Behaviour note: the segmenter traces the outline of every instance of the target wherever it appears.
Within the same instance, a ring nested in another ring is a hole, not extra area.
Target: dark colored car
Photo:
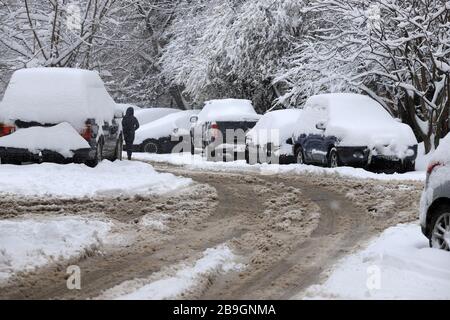
[[[121,114],[115,113],[116,105],[106,90],[102,81],[96,72],[76,69],[56,68],[37,68],[35,69],[25,69],[15,72],[5,93],[0,109],[1,128],[0,149],[0,156],[2,163],[41,162],[45,161],[63,163],[73,162],[82,163],[94,166],[100,161],[104,159],[114,160],[122,158],[123,140],[120,120]],[[40,128],[40,130],[29,130],[34,128]],[[37,134],[43,136],[31,136]]]
[[[312,97],[307,101],[302,114],[298,121],[296,131],[293,137],[294,153],[298,164],[316,164],[330,167],[345,166],[359,167],[378,170],[385,172],[392,172],[396,171],[403,172],[415,170],[415,161],[417,154],[417,141],[410,127],[397,121],[379,104],[374,100],[365,96],[354,94],[326,94]]]

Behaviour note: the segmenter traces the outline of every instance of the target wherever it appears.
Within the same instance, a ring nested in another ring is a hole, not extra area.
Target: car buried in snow
[[[60,68],[34,68],[18,70],[14,73],[6,90],[0,109],[0,156],[2,163],[40,162],[45,161],[63,163],[73,162],[82,163],[94,166],[104,158],[112,161],[122,158],[123,137],[120,121],[121,114],[117,114],[115,103],[106,90],[103,82],[96,72],[87,70]]]
[[[142,126],[136,131],[133,149],[137,152],[141,152],[163,154],[172,153],[177,145],[185,140],[189,141],[190,118],[198,114],[199,110],[187,110],[173,113]],[[177,151],[182,151],[181,149]]]
[[[252,164],[258,163],[287,164],[295,162],[295,158],[293,153],[292,136],[297,121],[301,114],[301,110],[297,109],[287,109],[268,112],[258,121],[255,127],[246,134],[246,162]]]
[[[191,149],[191,154],[202,153],[210,161],[224,161],[245,160],[245,136],[248,131],[254,127],[261,117],[254,109],[251,101],[240,99],[223,99],[207,101],[205,105],[198,115],[191,117],[191,127],[190,131]]]
[[[316,164],[330,167],[345,166],[360,167],[388,173],[414,171],[415,167],[415,162],[417,155],[417,141],[411,128],[407,125],[399,122],[390,115],[378,102],[364,95],[345,93],[327,94],[314,96],[308,99],[303,109],[302,115],[298,120],[293,138],[294,152],[297,164]]]
[[[450,134],[441,140],[440,144],[432,156],[428,164],[425,187],[421,197],[420,206],[420,222],[423,234],[429,239],[430,246],[436,248],[450,251],[450,150]]]
[[[154,108],[140,108],[139,110],[135,110],[135,114],[134,114],[138,121],[141,127],[147,124],[162,118],[168,115],[173,113],[180,112],[180,110],[179,109],[169,108],[164,108],[156,107]]]

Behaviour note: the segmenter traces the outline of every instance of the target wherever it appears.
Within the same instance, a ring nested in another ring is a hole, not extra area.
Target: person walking
[[[134,109],[131,107],[129,107],[126,112],[126,115],[123,117],[122,122],[123,131],[128,160],[131,160],[131,158],[133,150],[133,145],[135,137],[135,132],[139,127],[139,123],[137,119],[134,115]]]

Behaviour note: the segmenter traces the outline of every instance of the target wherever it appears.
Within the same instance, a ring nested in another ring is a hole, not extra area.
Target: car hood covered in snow
[[[181,110],[170,108],[145,108],[139,110],[135,112],[135,116],[137,119],[140,125],[142,126],[151,122],[162,118],[170,114],[179,112]]]
[[[252,105],[251,101],[247,100],[237,99],[224,99],[222,100],[215,100],[207,101],[198,116],[198,121],[201,123],[215,121],[220,121],[224,122],[231,121],[257,121],[262,117],[256,113]]]
[[[406,152],[408,148],[417,144],[417,141],[411,128],[407,125],[397,121],[378,103],[369,97],[357,94],[341,93],[339,94],[327,94],[314,96],[307,100],[304,111],[307,115],[312,109],[324,115],[322,120],[326,122],[326,128],[325,135],[330,136],[334,136],[339,139],[342,146],[367,146],[372,149],[378,150],[380,153],[396,155],[402,158],[402,153]],[[306,125],[310,132],[306,133],[323,133],[315,128],[316,123],[311,123]]]
[[[157,139],[165,137],[170,137],[174,132],[174,128],[188,133],[188,129],[190,126],[190,119],[192,115],[198,114],[199,110],[190,110],[186,111],[182,111],[170,114],[162,118],[152,122],[140,127],[136,132],[134,144],[140,144],[147,139]]]
[[[9,135],[0,138],[0,147],[25,149],[37,155],[41,150],[47,150],[56,152],[67,158],[71,158],[73,155],[72,149],[74,151],[79,149],[90,148],[89,144],[80,135],[69,123],[62,123],[52,127],[33,127],[25,129],[21,129]]]
[[[106,90],[97,72],[85,70],[62,68],[36,68],[34,69],[22,69],[14,73],[6,90],[0,110],[0,120],[6,122],[13,122],[18,119],[27,122],[37,122],[43,124],[57,124],[63,122],[68,122],[78,130],[83,128],[87,119],[94,119],[100,124],[106,122],[110,123],[114,117],[115,103]]]
[[[291,138],[294,131],[294,128],[297,121],[301,114],[301,110],[295,109],[288,109],[286,110],[281,110],[269,112],[262,116],[254,128],[247,133],[246,138],[252,141],[252,144],[257,145],[263,145],[269,143],[271,143],[279,146],[284,143],[287,139]]]

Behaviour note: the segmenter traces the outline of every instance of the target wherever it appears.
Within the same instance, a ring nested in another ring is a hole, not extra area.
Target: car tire
[[[338,154],[336,148],[332,148],[329,152],[328,157],[328,167],[333,168],[335,168],[339,166],[339,161]]]
[[[436,248],[448,251],[450,251],[450,204],[445,204],[447,205],[442,205],[435,209],[432,215],[430,223],[430,237],[429,241],[430,247]]]
[[[103,159],[103,148],[104,144],[103,143],[103,139],[99,139],[98,144],[97,142],[96,153],[95,158],[86,162],[86,166],[87,165],[90,167],[96,167]]]
[[[296,150],[295,159],[297,164],[306,164],[304,157],[303,149],[300,145]]]
[[[142,151],[146,153],[156,154],[161,150],[161,146],[159,144],[156,140],[150,139],[151,140],[147,140],[142,143]]]

